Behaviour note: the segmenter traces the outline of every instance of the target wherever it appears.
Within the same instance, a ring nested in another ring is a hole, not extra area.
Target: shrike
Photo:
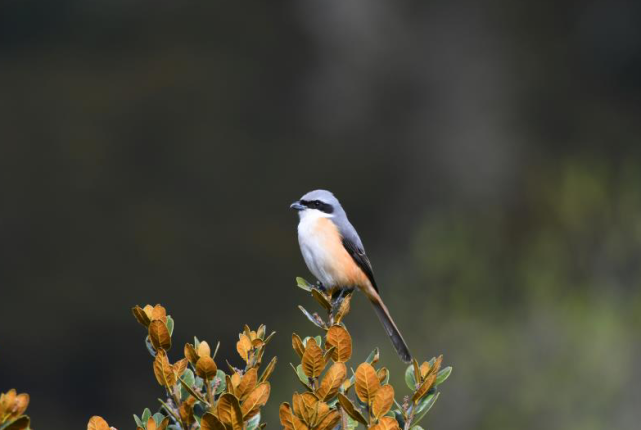
[[[315,190],[306,194],[299,200],[291,204],[291,208],[299,213],[298,236],[301,251],[306,264],[311,273],[331,292],[343,289],[358,288],[365,294],[372,304],[400,358],[408,364],[412,359],[406,343],[381,298],[374,277],[371,265],[358,234],[348,219],[346,213],[337,199],[331,192],[324,190]]]

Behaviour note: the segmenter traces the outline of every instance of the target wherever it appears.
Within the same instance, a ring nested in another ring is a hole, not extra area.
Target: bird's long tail
[[[406,363],[410,363],[412,359],[409,349],[399,330],[393,320],[387,308],[376,291],[373,288],[366,292],[366,295],[372,304],[377,315],[384,327],[393,345],[402,361]]]

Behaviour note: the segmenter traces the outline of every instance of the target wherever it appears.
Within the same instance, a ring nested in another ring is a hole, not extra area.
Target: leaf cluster
[[[294,393],[291,404],[283,403],[280,407],[280,420],[286,430],[327,430],[331,429],[352,430],[360,424],[372,430],[422,430],[417,424],[428,412],[438,397],[437,386],[444,382],[451,373],[451,366],[441,370],[442,356],[423,362],[420,366],[416,360],[407,368],[405,378],[411,392],[400,405],[395,399],[395,389],[389,382],[389,370],[385,367],[375,368],[379,358],[378,348],[374,351],[348,375],[346,364],[352,356],[352,338],[343,321],[350,308],[351,291],[331,295],[323,289],[313,285],[301,278],[297,278],[298,286],[309,293],[328,314],[324,319],[317,313],[310,313],[300,305],[301,311],[314,325],[324,331],[324,336],[302,338],[294,333],[292,337],[292,347],[302,362],[296,366],[292,365],[300,382],[306,391],[302,394]]]
[[[28,394],[24,393],[18,394],[15,389],[12,389],[7,392],[0,394],[0,430],[30,430],[30,418],[24,414],[29,404],[30,398]]]
[[[172,363],[167,354],[172,345],[171,337],[173,332],[174,322],[161,305],[134,306],[132,312],[137,321],[147,329],[146,345],[153,358],[153,370],[156,380],[165,390],[165,399],[158,399],[161,405],[159,412],[153,414],[147,408],[140,417],[133,415],[138,430],[258,430],[266,425],[260,423],[260,411],[269,399],[271,388],[268,380],[276,365],[276,356],[271,360],[261,373],[260,369],[266,346],[274,334],[266,335],[266,328],[263,324],[255,331],[246,326],[240,334],[235,348],[245,364],[241,370],[226,362],[227,371],[220,370],[215,360],[220,343],[213,351],[207,342],[194,338],[194,343],[186,343],[183,349],[183,357]],[[108,430],[109,426],[102,417],[94,416],[89,421],[88,430]]]

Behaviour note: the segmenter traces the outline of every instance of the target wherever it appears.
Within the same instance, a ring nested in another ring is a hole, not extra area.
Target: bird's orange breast
[[[341,236],[336,225],[329,218],[319,218],[316,223],[313,230],[317,240],[327,253],[328,257],[324,263],[325,269],[334,279],[336,285],[332,285],[327,287],[364,287],[369,285],[369,280],[363,270],[359,267],[343,245]]]

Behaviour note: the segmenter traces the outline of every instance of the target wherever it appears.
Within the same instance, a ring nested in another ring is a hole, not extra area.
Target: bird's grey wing
[[[352,258],[363,271],[371,283],[374,289],[378,292],[378,288],[375,281],[371,264],[366,254],[358,236],[356,236],[357,242],[347,237],[343,237],[342,241],[343,245]]]

